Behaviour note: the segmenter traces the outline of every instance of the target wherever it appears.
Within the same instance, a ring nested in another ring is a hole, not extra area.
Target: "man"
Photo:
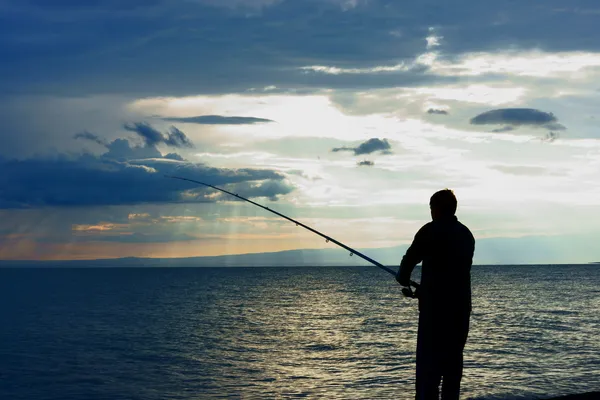
[[[423,226],[417,233],[411,245],[402,259],[396,278],[401,286],[409,286],[411,273],[416,265],[422,261],[421,284],[418,290],[419,308],[419,322],[417,344],[416,371],[416,400],[438,399],[440,382],[442,382],[442,400],[459,399],[463,365],[463,351],[468,334],[471,303],[470,273],[475,244],[474,237],[468,228],[456,219],[457,200],[453,192],[447,189],[436,192],[430,199],[430,205],[432,221]]]

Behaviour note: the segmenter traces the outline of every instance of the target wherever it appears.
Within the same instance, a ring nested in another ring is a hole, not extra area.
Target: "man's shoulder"
[[[425,234],[430,231],[433,226],[433,222],[431,221],[422,226],[417,233],[417,235],[421,234]]]
[[[458,220],[456,221],[460,228],[463,232],[464,234],[470,236],[471,238],[475,238],[474,237],[472,233],[468,227],[464,224]]]
[[[460,227],[464,229],[469,230],[469,228],[463,223],[459,220],[457,218],[456,222]]]
[[[434,221],[430,221],[425,224],[421,227],[417,233],[417,236],[422,236],[422,237],[426,236],[433,235],[442,228],[438,225],[436,225]],[[473,238],[473,234],[468,227],[457,219],[453,221],[458,227],[461,232],[460,233],[466,236]],[[443,225],[447,228],[450,225]]]

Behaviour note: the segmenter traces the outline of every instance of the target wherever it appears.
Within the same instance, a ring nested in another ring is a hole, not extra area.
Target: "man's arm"
[[[407,250],[401,261],[399,269],[396,275],[396,279],[399,284],[403,286],[409,286],[411,274],[415,266],[423,260],[424,236],[425,225],[417,232],[411,245]]]

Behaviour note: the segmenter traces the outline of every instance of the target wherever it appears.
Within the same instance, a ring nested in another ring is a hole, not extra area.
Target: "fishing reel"
[[[402,292],[405,297],[412,298],[418,298],[418,290],[420,285],[417,283],[411,280],[408,286],[402,288]],[[414,286],[414,291],[413,289]]]

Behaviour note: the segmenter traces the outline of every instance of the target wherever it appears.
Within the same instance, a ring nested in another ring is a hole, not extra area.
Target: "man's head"
[[[430,206],[432,219],[435,220],[441,218],[454,216],[457,208],[457,200],[452,190],[448,189],[444,189],[439,191],[432,195],[430,199]]]

